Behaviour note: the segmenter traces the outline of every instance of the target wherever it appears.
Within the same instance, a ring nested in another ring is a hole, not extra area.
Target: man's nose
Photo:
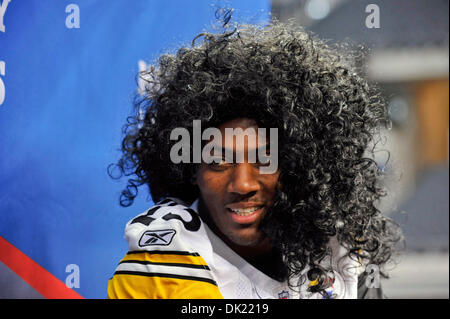
[[[228,191],[232,193],[236,193],[242,195],[243,195],[260,190],[260,185],[258,181],[258,175],[259,173],[258,168],[253,167],[250,163],[240,163],[235,166],[233,172],[231,180],[228,186]]]

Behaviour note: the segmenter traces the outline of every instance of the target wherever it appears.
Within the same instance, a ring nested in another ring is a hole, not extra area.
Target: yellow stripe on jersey
[[[223,299],[215,281],[209,273],[209,268],[206,263],[200,255],[196,253],[183,252],[177,251],[137,251],[135,252],[129,252],[122,260],[119,265],[118,269],[108,283],[108,298],[115,299],[115,298],[124,299],[134,298],[143,299]],[[188,269],[201,269],[208,276],[196,276],[196,273],[192,274]],[[144,268],[133,265],[147,265]],[[131,268],[121,268],[121,265],[128,267],[129,264]]]
[[[223,299],[223,298],[217,286],[210,283],[199,281],[155,276],[151,277],[136,275],[120,274],[116,274],[113,278],[109,280],[108,287],[108,298],[113,299],[201,299]]]

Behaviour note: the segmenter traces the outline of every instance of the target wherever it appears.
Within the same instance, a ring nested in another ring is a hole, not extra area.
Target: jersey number
[[[186,230],[194,232],[199,230],[201,223],[200,219],[197,214],[193,209],[189,208],[184,208],[185,211],[189,213],[191,217],[191,221],[187,222],[179,215],[169,212],[161,218],[167,221],[172,219],[176,219],[182,222]],[[139,223],[143,224],[147,226],[155,220],[156,218],[151,217],[161,206],[158,205],[149,210],[145,215],[139,216],[134,219],[131,224],[135,223]],[[171,206],[173,205],[168,205]]]

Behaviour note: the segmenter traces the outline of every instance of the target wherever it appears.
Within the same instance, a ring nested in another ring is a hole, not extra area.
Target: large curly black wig
[[[191,183],[198,164],[174,164],[170,159],[170,150],[174,142],[170,140],[170,132],[177,127],[183,127],[192,132],[193,119],[201,120],[202,129],[214,127],[232,119],[245,117],[256,120],[260,127],[278,128],[279,146],[280,187],[274,204],[263,224],[263,229],[285,258],[286,269],[290,275],[297,275],[308,266],[314,268],[329,254],[327,247],[330,237],[336,236],[340,244],[346,248],[350,257],[382,266],[390,259],[401,236],[400,231],[391,220],[383,216],[377,207],[377,203],[386,193],[381,182],[382,172],[373,158],[373,146],[381,129],[390,125],[386,107],[378,91],[366,81],[352,61],[354,56],[347,49],[343,55],[340,48],[329,45],[300,28],[292,25],[273,22],[266,26],[242,25],[215,33],[205,32],[194,38],[192,45],[181,48],[177,52],[160,56],[156,62],[140,75],[146,84],[144,95],[135,101],[135,110],[125,126],[122,147],[123,155],[117,164],[122,175],[128,176],[128,185],[121,195],[121,206],[131,206],[140,185],[147,185],[154,202],[171,195],[190,203],[199,196],[199,189]]]

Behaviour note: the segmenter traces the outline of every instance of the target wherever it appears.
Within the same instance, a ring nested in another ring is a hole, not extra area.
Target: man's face
[[[232,150],[235,156],[233,163],[229,163],[224,160],[219,164],[207,164],[202,162],[197,173],[196,183],[200,189],[201,199],[210,217],[223,237],[237,245],[244,246],[257,246],[265,237],[260,228],[260,224],[269,209],[273,204],[279,175],[279,170],[271,174],[261,174],[258,159],[255,164],[248,161],[248,152],[260,148],[270,150],[267,140],[256,137],[256,139],[244,138],[244,143],[237,143],[239,136],[234,140],[226,139],[225,128],[240,128],[244,129],[251,128],[257,131],[257,125],[255,121],[245,118],[238,118],[222,124],[219,128],[222,134],[223,158],[225,158],[225,149]],[[236,152],[244,152],[244,161],[236,164]]]

